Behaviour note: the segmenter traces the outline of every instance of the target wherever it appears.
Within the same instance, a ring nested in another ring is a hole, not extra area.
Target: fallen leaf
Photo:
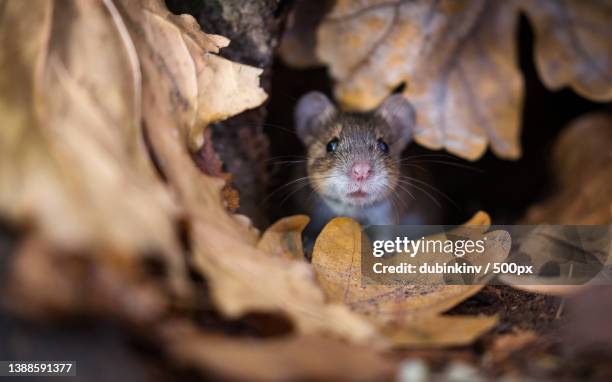
[[[341,105],[350,110],[369,110],[375,108],[398,86],[405,83],[404,96],[414,105],[416,112],[415,142],[432,149],[444,149],[466,159],[475,160],[482,156],[489,144],[496,155],[513,160],[520,156],[520,120],[523,98],[523,80],[519,70],[515,37],[519,11],[525,12],[532,22],[536,31],[536,64],[545,84],[553,89],[570,86],[587,98],[603,101],[612,99],[612,68],[609,21],[612,8],[604,3],[573,1],[549,1],[544,3],[520,0],[496,2],[482,0],[476,1],[359,1],[338,0],[320,24],[297,21],[287,32],[291,52],[287,49],[281,51],[287,62],[309,63],[314,59],[296,59],[294,51],[300,49],[307,52],[312,42],[310,28],[316,27],[316,57],[327,65],[335,82],[334,93]]]
[[[346,304],[354,311],[367,317],[383,329],[383,333],[398,346],[406,345],[417,346],[444,346],[451,343],[462,344],[472,340],[496,323],[496,317],[474,318],[453,317],[448,319],[439,315],[478,292],[485,285],[444,285],[444,281],[402,285],[367,284],[362,281],[361,264],[361,229],[358,223],[348,218],[336,218],[327,224],[317,239],[313,252],[312,264],[318,280],[330,302]],[[484,233],[490,220],[486,214],[478,213],[469,222],[481,225]],[[444,331],[439,328],[438,323],[450,324],[454,320],[464,331],[460,333],[451,329]],[[496,232],[487,234],[488,238],[495,236]],[[509,251],[509,241],[505,252]]]
[[[301,236],[302,232],[310,220],[306,215],[297,215],[280,219],[266,230],[258,242],[257,247],[260,251],[269,254],[273,256],[296,260],[305,260]]]
[[[239,338],[231,338],[205,333],[187,323],[174,322],[163,325],[160,329],[164,350],[172,356],[181,366],[200,370],[206,376],[215,375],[238,380],[276,381],[299,380],[389,380],[395,375],[395,362],[382,354],[374,351],[370,347],[347,344],[336,340],[310,336],[291,336],[283,338],[259,340]]]
[[[201,221],[195,224],[193,232],[196,239],[194,250],[194,265],[203,273],[210,284],[213,300],[220,311],[229,318],[237,318],[251,312],[268,312],[284,314],[290,318],[299,332],[306,334],[323,334],[351,340],[356,343],[369,343],[375,346],[384,346],[385,342],[378,334],[373,326],[341,304],[329,304],[315,279],[311,266],[305,262],[274,257],[257,250],[255,246],[235,239],[235,232],[226,232],[216,227],[215,222]]]
[[[57,247],[72,251],[95,248],[101,252],[110,251],[137,262],[144,253],[156,253],[169,267],[170,279],[176,289],[185,290],[185,269],[174,233],[175,206],[165,188],[160,182],[146,151],[140,128],[140,93],[141,79],[137,60],[124,33],[124,24],[114,16],[111,2],[62,2],[42,1],[34,4],[8,0],[2,2],[0,33],[3,48],[0,54],[0,112],[4,124],[0,132],[0,211],[14,222],[29,223],[40,236]]]
[[[572,122],[560,135],[553,148],[551,168],[556,182],[555,192],[542,202],[534,205],[529,208],[520,224],[572,224],[576,225],[609,224],[612,220],[612,119],[609,115],[593,113],[583,116]]]
[[[612,221],[612,118],[605,114],[592,113],[581,117],[572,122],[560,135],[553,148],[551,168],[557,184],[556,191],[545,200],[530,207],[521,221],[521,224],[607,225]],[[572,295],[584,289],[588,285],[562,285],[563,280],[516,277],[505,275],[501,280],[515,288],[535,293],[559,296]],[[612,265],[612,259],[602,246],[604,256],[599,258],[606,269]],[[533,256],[534,259],[548,259],[550,256]],[[554,246],[548,245],[555,251]],[[599,243],[606,245],[606,241]]]
[[[208,76],[213,76],[218,69],[222,77],[235,70],[235,75],[259,73],[222,59],[211,60],[207,45],[193,43],[201,39],[187,37],[159,1],[141,1],[124,1],[120,11],[129,22],[131,35],[139,54],[143,75],[143,116],[154,152],[170,185],[176,192],[179,200],[190,222],[189,234],[193,249],[193,265],[206,277],[214,304],[224,316],[235,318],[253,312],[268,312],[286,314],[302,333],[325,333],[359,342],[373,341],[383,343],[371,325],[342,306],[327,304],[308,264],[270,256],[256,249],[258,238],[254,231],[244,224],[242,219],[228,213],[222,202],[221,193],[225,181],[208,176],[199,171],[192,160],[189,141],[180,137],[189,137],[192,132],[192,108],[184,106],[184,101],[191,99],[183,90],[206,85],[204,89],[216,89],[203,98],[210,98],[205,108],[198,106],[198,111],[207,110],[219,118],[227,114],[230,106],[232,114],[239,112],[246,106],[240,102],[227,102],[235,96],[239,100],[244,97],[233,92],[256,93],[252,80],[221,82],[214,87],[206,81],[187,86],[186,80],[195,81],[195,72],[188,72],[194,67],[199,68],[214,63],[205,69]],[[173,69],[170,77],[166,67],[176,60],[180,62],[194,60],[195,64]],[[184,48],[186,40],[192,54],[187,54]],[[169,41],[160,48],[159,40]],[[220,108],[210,111],[215,105]]]

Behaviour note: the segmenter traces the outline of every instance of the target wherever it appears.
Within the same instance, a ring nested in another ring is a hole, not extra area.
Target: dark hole
[[[404,92],[407,85],[405,80],[404,82],[402,82],[397,86],[393,89],[392,94],[400,94]]]

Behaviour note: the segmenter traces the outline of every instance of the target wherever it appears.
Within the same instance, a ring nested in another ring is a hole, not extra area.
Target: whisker
[[[412,197],[413,200],[416,201],[416,198],[413,193],[410,192],[407,188],[403,186],[399,180],[398,181],[398,185],[397,183],[396,187],[400,187],[399,188],[407,193],[408,193],[409,196]]]
[[[400,162],[398,161],[394,163],[400,167],[414,167],[419,169],[427,173],[429,173],[431,172],[424,167],[416,164],[411,163],[407,163],[403,164]]]
[[[412,177],[407,176],[403,175],[405,176],[400,176],[399,180],[400,182],[404,182],[408,184],[412,184],[412,182],[415,182],[423,185],[444,198],[449,202],[456,208],[459,209],[459,207],[456,202],[445,193],[428,183]]]
[[[294,161],[278,161],[271,163],[274,165],[280,165],[297,164],[301,164],[305,162],[305,160],[296,160]]]
[[[442,207],[439,201],[425,189],[413,183],[401,180],[399,180],[398,186],[402,183],[406,185],[408,185],[415,188],[420,191],[427,196],[440,208]]]
[[[459,163],[450,162],[446,161],[436,160],[420,159],[422,160],[412,160],[411,159],[410,164],[415,163],[430,163],[443,164],[457,167],[484,174],[487,172],[483,170],[475,167]]]
[[[308,182],[304,184],[300,185],[294,190],[282,199],[280,203],[279,202],[279,207],[283,205],[286,201],[290,199],[291,195],[292,196],[303,189],[304,187],[308,186]]]
[[[458,159],[457,157],[452,155],[440,153],[433,153],[431,154],[421,154],[405,156],[401,159],[423,158],[426,157],[450,158],[448,159]]]
[[[298,159],[306,161],[305,160],[307,159],[306,156],[302,155],[280,155],[282,156],[277,156],[269,158],[268,158],[264,161],[267,162],[273,161],[279,159]]]
[[[291,181],[281,186],[274,190],[265,197],[260,203],[261,204],[262,204],[267,201],[274,195],[280,191],[288,187],[293,185],[294,187],[297,183],[304,182],[304,185],[307,185],[311,179],[314,180],[318,180],[329,179],[333,177],[331,176],[305,176]]]
[[[285,127],[285,126],[267,123],[266,123],[261,124],[265,127],[269,127],[275,129],[277,129],[281,131],[289,133],[292,135],[297,136],[295,130]]]

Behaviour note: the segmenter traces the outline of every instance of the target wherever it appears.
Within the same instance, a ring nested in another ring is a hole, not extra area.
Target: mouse
[[[400,93],[388,97],[374,110],[367,112],[341,112],[325,94],[314,91],[306,94],[299,99],[294,114],[295,132],[306,148],[306,159],[296,179],[306,179],[307,185],[298,193],[298,200],[304,212],[310,216],[311,220],[304,233],[307,240],[315,238],[327,222],[335,217],[342,216],[356,219],[362,226],[408,224],[428,224],[432,223],[431,205],[426,201],[420,200],[410,186],[410,179],[418,179],[408,173],[409,167],[402,165],[401,154],[414,136],[415,114],[413,107]]]

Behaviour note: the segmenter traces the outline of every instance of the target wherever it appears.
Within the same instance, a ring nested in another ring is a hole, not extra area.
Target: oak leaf
[[[230,64],[227,60],[210,60],[208,40],[192,38],[171,21],[175,19],[158,1],[125,1],[119,9],[125,19],[129,20],[130,32],[139,55],[144,79],[143,94],[143,112],[146,128],[154,152],[189,221],[189,235],[193,250],[193,264],[204,276],[209,284],[213,303],[222,314],[235,319],[252,312],[268,312],[286,314],[302,333],[325,333],[359,342],[377,340],[377,333],[371,325],[341,305],[327,304],[308,264],[282,258],[275,258],[257,249],[258,235],[240,218],[229,213],[222,202],[221,191],[224,185],[223,180],[206,175],[198,170],[192,159],[188,138],[192,131],[193,109],[182,107],[189,98],[184,89],[193,89],[185,81],[196,78],[190,68],[208,65],[212,62]],[[206,88],[209,105],[227,104],[219,107],[223,114],[226,107],[233,107],[232,112],[240,112],[244,104],[230,102],[234,91],[246,90],[251,92],[252,81],[230,82],[228,90],[217,92],[217,88]],[[168,76],[168,66],[192,59],[198,61],[193,65],[174,67],[174,75]],[[223,73],[234,70],[250,75],[257,72],[233,65],[222,69]],[[216,71],[220,66],[213,65],[206,70]],[[161,37],[170,44],[159,45]],[[184,48],[186,42],[191,49],[189,53]],[[182,15],[181,21],[190,18]]]
[[[497,317],[445,317],[440,314],[458,304],[479,291],[485,285],[442,285],[444,281],[404,285],[367,284],[362,278],[361,228],[357,222],[348,218],[336,218],[326,225],[315,244],[312,261],[318,280],[330,301],[346,304],[354,311],[365,316],[382,328],[382,333],[396,345],[425,346],[446,346],[452,344],[458,345],[469,343],[496,323]],[[496,251],[503,255],[507,255],[509,248],[509,236],[505,231],[488,232],[487,255],[497,256]],[[479,212],[468,224],[474,223],[481,225],[484,233],[490,223],[488,215]],[[501,242],[501,248],[496,247]]]
[[[334,95],[345,108],[357,110],[373,109],[394,89],[405,83],[403,93],[416,109],[415,141],[431,149],[444,149],[466,159],[475,160],[482,156],[489,144],[496,155],[513,160],[520,156],[520,123],[524,86],[519,69],[515,37],[519,11],[525,12],[535,28],[535,54],[537,69],[545,84],[552,89],[569,86],[587,98],[603,101],[612,99],[612,31],[608,28],[612,7],[604,2],[569,1],[465,1],[445,0],[436,2],[424,1],[360,1],[338,0],[314,32],[300,22],[303,18],[296,14],[280,51],[286,61],[306,64],[320,61],[327,65],[335,82]],[[312,34],[316,35],[315,58],[296,55],[295,51],[312,51]]]

